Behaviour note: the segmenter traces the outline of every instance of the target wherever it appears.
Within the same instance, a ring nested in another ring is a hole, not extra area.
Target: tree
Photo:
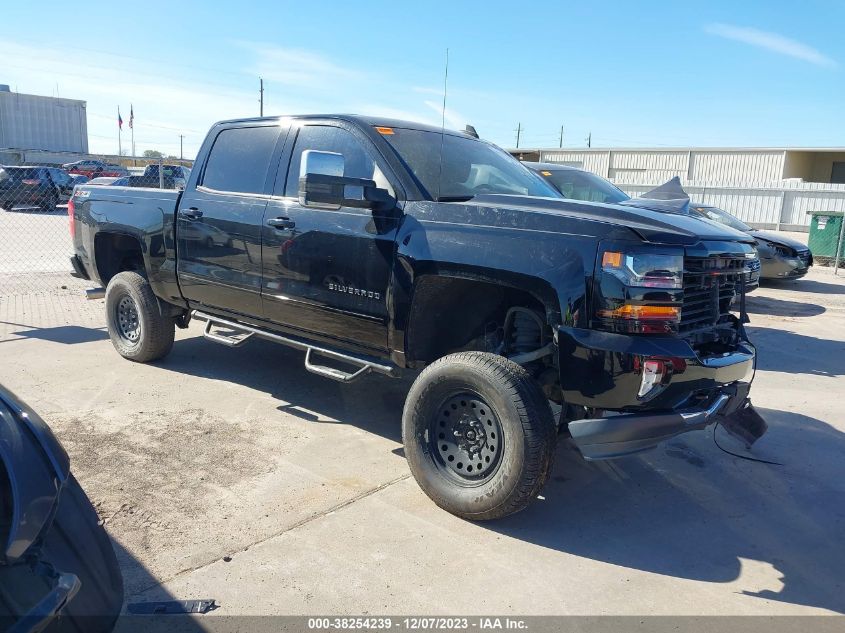
[[[143,158],[163,158],[163,153],[157,150],[145,150],[143,153]]]

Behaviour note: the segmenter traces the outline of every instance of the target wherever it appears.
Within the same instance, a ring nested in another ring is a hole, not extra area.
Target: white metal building
[[[675,176],[690,182],[729,184],[767,183],[789,179],[799,179],[805,182],[824,183],[845,183],[845,148],[602,148],[580,149],[538,149],[512,149],[511,153],[525,160],[565,164],[582,168],[612,180],[616,183],[648,184],[664,182]]]
[[[736,215],[746,222],[756,227],[807,231],[810,219],[808,211],[845,211],[845,148],[600,148],[566,149],[521,148],[508,151],[522,160],[562,164],[585,169],[608,179],[632,196],[636,196],[677,176],[695,201],[720,207]]]
[[[0,85],[0,149],[19,149],[88,153],[88,143],[86,102],[80,100],[33,95],[11,92],[7,85]]]

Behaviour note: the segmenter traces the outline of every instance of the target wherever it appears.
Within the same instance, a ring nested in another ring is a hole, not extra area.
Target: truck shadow
[[[771,428],[754,449],[755,456],[785,464],[778,466],[743,461],[720,451],[712,442],[712,430],[676,438],[648,454],[607,462],[584,462],[567,441],[559,447],[556,466],[540,500],[521,513],[483,527],[544,547],[630,569],[679,578],[714,583],[730,583],[743,595],[845,613],[845,593],[842,589],[845,552],[840,544],[845,514],[845,468],[841,456],[845,450],[845,435],[824,422],[795,413],[761,409]],[[718,443],[736,453],[746,452],[721,429],[717,428]]]
[[[833,376],[845,375],[845,342],[809,336],[782,329],[748,326],[747,328],[750,339],[758,349],[757,370],[787,372],[791,374],[805,373],[814,375]]]
[[[780,280],[767,280],[763,282],[762,286],[766,288],[774,288],[794,291],[827,295],[838,294],[845,294],[845,283],[829,283],[805,278],[792,281]]]
[[[643,572],[711,583],[730,583],[740,594],[845,613],[845,594],[842,590],[845,550],[840,546],[845,517],[845,435],[822,421],[796,413],[763,409],[771,430],[754,447],[755,456],[784,464],[775,466],[741,460],[721,452],[713,442],[712,430],[678,437],[652,452],[612,462],[585,462],[567,440],[560,441],[554,471],[539,500],[519,515],[477,526],[550,549]],[[170,356],[158,364],[162,369],[242,384],[280,399],[279,409],[313,423],[347,424],[401,443],[401,411],[413,376],[397,380],[372,375],[347,386],[305,372],[302,353],[268,343],[250,342],[240,348],[218,350],[199,336],[178,341]],[[820,358],[830,358],[829,342],[772,330],[761,358],[773,368],[782,366],[785,342],[802,349],[817,367]],[[718,428],[718,443],[734,452],[745,453],[724,431]],[[789,371],[810,371],[808,363]]]
[[[415,376],[412,372],[398,379],[371,374],[363,377],[351,384],[342,384],[307,372],[304,367],[304,353],[268,341],[249,341],[241,347],[225,348],[199,336],[177,341],[170,355],[157,364],[163,368],[180,373],[240,384],[268,394],[279,401],[278,410],[312,423],[350,425],[397,442],[401,442],[401,416],[405,398]]]
[[[73,325],[58,326],[45,328],[29,326],[21,324],[0,321],[0,324],[15,326],[19,326],[25,329],[10,332],[8,336],[0,338],[0,343],[24,339],[37,339],[70,345],[90,342],[108,339],[109,337],[105,327],[96,328]]]
[[[809,317],[823,314],[826,310],[823,306],[805,301],[795,301],[779,299],[763,296],[749,296],[746,305],[748,314],[757,314],[773,316]]]

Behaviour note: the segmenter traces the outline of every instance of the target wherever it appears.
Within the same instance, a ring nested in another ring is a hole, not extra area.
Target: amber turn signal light
[[[603,253],[602,260],[602,267],[604,268],[608,267],[611,268],[621,268],[623,260],[623,254],[620,252],[616,252],[608,251]]]
[[[650,306],[626,304],[612,310],[601,310],[600,316],[605,317],[638,320],[653,320],[676,321],[680,321],[680,308],[667,306]]]

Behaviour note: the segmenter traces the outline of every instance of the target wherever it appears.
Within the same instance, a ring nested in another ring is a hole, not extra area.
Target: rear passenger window
[[[270,159],[280,132],[279,126],[263,126],[261,127],[235,128],[222,131],[217,137],[208,157],[202,182],[202,186],[218,191],[245,193],[262,193]]]

